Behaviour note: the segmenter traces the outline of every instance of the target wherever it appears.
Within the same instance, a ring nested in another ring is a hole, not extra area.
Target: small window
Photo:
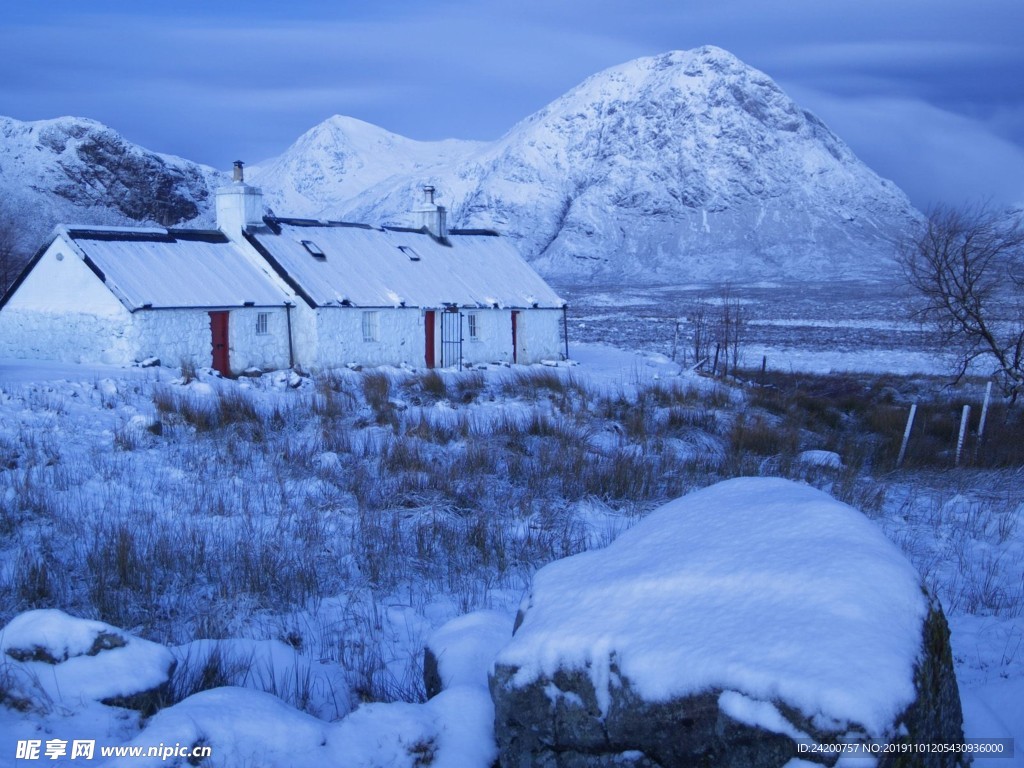
[[[422,260],[420,256],[411,246],[398,246],[399,250],[403,252],[411,261],[417,261]]]
[[[364,342],[378,342],[380,337],[379,311],[364,311],[362,314],[362,333]]]
[[[315,258],[319,260],[326,260],[326,255],[323,251],[317,244],[310,240],[302,240],[301,243],[310,254]]]
[[[267,335],[269,332],[269,313],[265,312],[261,312],[257,314],[256,321],[256,335]]]
[[[479,313],[468,313],[466,316],[467,320],[468,336],[471,341],[480,341],[480,336]]]

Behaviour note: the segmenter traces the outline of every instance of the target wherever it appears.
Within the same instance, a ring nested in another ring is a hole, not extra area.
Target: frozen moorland
[[[857,508],[902,551],[946,608],[969,738],[1024,737],[1024,483],[1005,411],[995,406],[986,444],[968,443],[970,461],[954,472],[945,415],[977,391],[950,392],[928,379],[842,374],[802,379],[801,392],[791,396],[780,377],[761,386],[700,376],[657,352],[628,352],[606,345],[573,345],[573,364],[448,371],[342,369],[310,376],[280,371],[230,382],[203,370],[90,368],[49,364],[0,364],[0,621],[10,633],[0,647],[40,644],[59,664],[5,657],[0,666],[0,766],[16,766],[15,741],[94,739],[99,746],[210,745],[213,765],[489,765],[495,755],[485,671],[537,568],[565,556],[606,546],[655,508],[686,493],[738,475],[773,475],[806,482]],[[178,663],[154,715],[97,702],[101,696],[128,692],[172,656]],[[424,645],[442,649],[444,692],[426,702],[421,668]],[[920,400],[924,420],[902,470],[894,465],[909,401]],[[88,691],[75,666],[107,663],[102,692]],[[85,651],[104,632],[121,638],[107,657]],[[1020,755],[987,763],[1007,767],[1024,764]],[[131,765],[176,763],[136,758]]]

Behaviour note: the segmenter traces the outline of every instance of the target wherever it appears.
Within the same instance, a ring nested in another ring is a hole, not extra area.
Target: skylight
[[[397,248],[407,255],[410,260],[414,261],[418,261],[422,258],[420,256],[412,247],[408,246],[401,245]]]
[[[302,240],[301,243],[310,254],[315,258],[322,260],[326,260],[326,255],[323,251],[317,244],[310,240]]]

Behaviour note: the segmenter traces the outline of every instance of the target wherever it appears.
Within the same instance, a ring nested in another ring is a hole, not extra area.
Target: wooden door
[[[425,342],[425,364],[427,368],[435,368],[435,312],[432,310],[427,310],[424,314]]]
[[[211,331],[212,353],[212,367],[226,377],[231,375],[229,355],[228,317],[229,313],[225,311],[209,311]]]

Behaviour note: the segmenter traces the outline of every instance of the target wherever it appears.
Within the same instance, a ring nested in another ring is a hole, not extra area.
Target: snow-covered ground
[[[807,283],[799,286],[764,283],[741,284],[703,283],[638,290],[567,284],[555,286],[569,302],[570,335],[628,348],[654,350],[683,362],[694,362],[689,344],[690,321],[699,302],[708,307],[712,325],[717,322],[718,309],[726,298],[738,308],[743,325],[740,335],[740,366],[756,371],[765,360],[769,370],[818,373],[861,372],[941,375],[950,367],[943,350],[930,343],[924,329],[910,320],[905,289],[897,283],[832,283]]]
[[[39,704],[27,711],[0,706],[0,768],[33,762],[16,760],[17,741],[95,739],[98,746],[210,743],[215,749],[213,765],[288,764],[403,765],[488,765],[494,754],[479,658],[443,696],[423,704],[419,673],[423,647],[448,620],[482,608],[510,622],[533,572],[547,561],[610,542],[653,506],[715,472],[715,436],[637,437],[616,404],[652,386],[694,404],[687,417],[726,420],[743,396],[682,370],[664,354],[573,342],[574,366],[534,366],[524,372],[501,367],[441,377],[447,387],[438,395],[421,372],[390,370],[367,374],[345,370],[314,379],[279,373],[232,383],[205,372],[189,383],[170,369],[121,369],[0,361],[0,624],[31,607],[51,607],[108,623],[169,648],[188,675],[179,696],[203,687],[202,673],[213,671],[225,687],[188,696],[150,719],[42,684]],[[1017,738],[1018,756],[975,765],[1024,766],[1024,526],[1024,484],[1019,471],[874,477],[869,515],[944,600],[969,738]],[[536,460],[555,464],[563,457],[545,454],[551,434],[562,454],[583,443],[590,464],[530,483]],[[644,451],[656,451],[659,466],[691,468],[682,482],[665,468],[658,487],[629,485],[644,471]],[[808,462],[805,472],[820,484],[843,468]],[[603,497],[586,492],[595,466],[606,472]],[[575,408],[596,415],[582,427],[565,415]],[[439,489],[437,464],[454,470]],[[625,461],[636,461],[623,479],[612,472]],[[383,374],[389,387],[382,399],[373,393]],[[496,466],[489,445],[511,466]],[[10,670],[0,666],[1,695]],[[473,645],[456,634],[452,648]],[[223,638],[216,653],[205,638]],[[203,419],[219,412],[220,427]]]

